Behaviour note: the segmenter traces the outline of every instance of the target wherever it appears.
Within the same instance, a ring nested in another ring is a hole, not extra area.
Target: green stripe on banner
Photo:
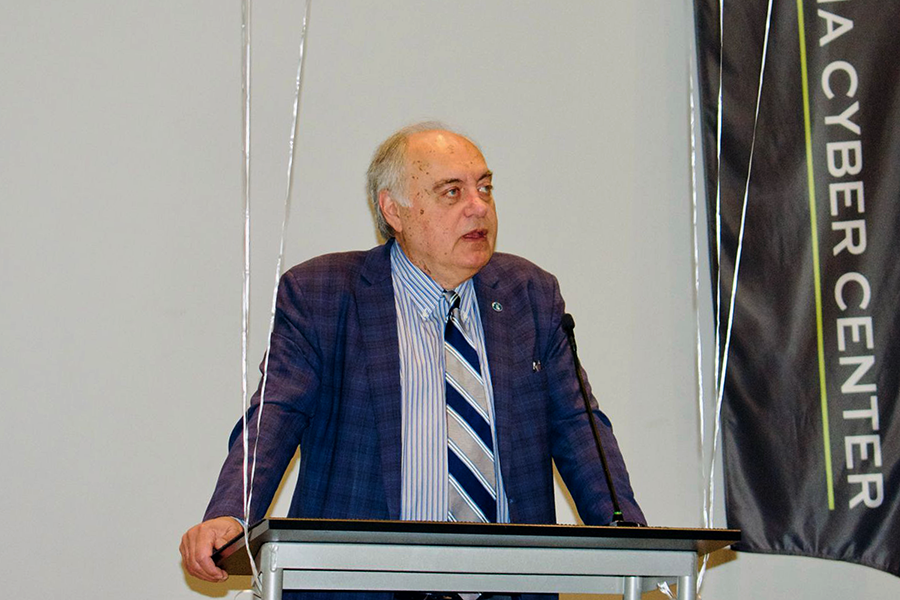
[[[833,474],[830,441],[828,401],[825,366],[824,347],[823,313],[821,287],[821,271],[819,255],[816,200],[811,132],[811,125],[805,27],[803,12],[803,0],[797,0],[799,39],[806,152],[811,234],[816,311],[817,349],[824,450],[828,504],[829,510],[835,509]]]

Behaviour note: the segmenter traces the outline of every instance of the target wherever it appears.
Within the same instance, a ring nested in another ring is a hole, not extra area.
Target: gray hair
[[[379,204],[379,193],[384,190],[391,191],[393,199],[405,207],[409,205],[405,181],[406,153],[409,137],[417,133],[439,130],[451,131],[442,123],[435,121],[425,121],[406,126],[387,138],[374,153],[367,172],[367,191],[379,233],[386,241],[396,236],[395,232],[385,219]]]

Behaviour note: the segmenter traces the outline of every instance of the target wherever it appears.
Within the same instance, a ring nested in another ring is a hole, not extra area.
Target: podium
[[[661,583],[677,584],[678,600],[696,600],[697,557],[739,541],[740,530],[643,527],[605,527],[554,525],[494,524],[398,521],[371,521],[269,518],[254,525],[248,531],[248,543],[260,572],[263,600],[281,600],[282,589],[486,592],[490,593],[621,593],[626,600],[638,600],[645,591],[654,590]],[[228,574],[245,575],[252,573],[243,534],[217,551],[213,558]]]

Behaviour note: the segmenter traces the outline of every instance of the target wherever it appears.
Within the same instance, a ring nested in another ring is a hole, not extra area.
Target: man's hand
[[[231,517],[220,517],[205,521],[193,527],[183,535],[180,547],[184,568],[192,575],[206,581],[215,582],[225,581],[229,576],[226,572],[216,567],[211,557],[215,549],[220,547],[242,532],[242,526],[237,520]]]

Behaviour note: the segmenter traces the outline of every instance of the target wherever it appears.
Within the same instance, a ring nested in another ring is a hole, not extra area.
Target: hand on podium
[[[237,520],[231,517],[217,517],[203,522],[191,528],[183,535],[180,547],[183,564],[188,573],[203,580],[213,582],[222,582],[228,578],[228,574],[223,570],[216,567],[211,557],[214,551],[242,532],[242,526]]]

